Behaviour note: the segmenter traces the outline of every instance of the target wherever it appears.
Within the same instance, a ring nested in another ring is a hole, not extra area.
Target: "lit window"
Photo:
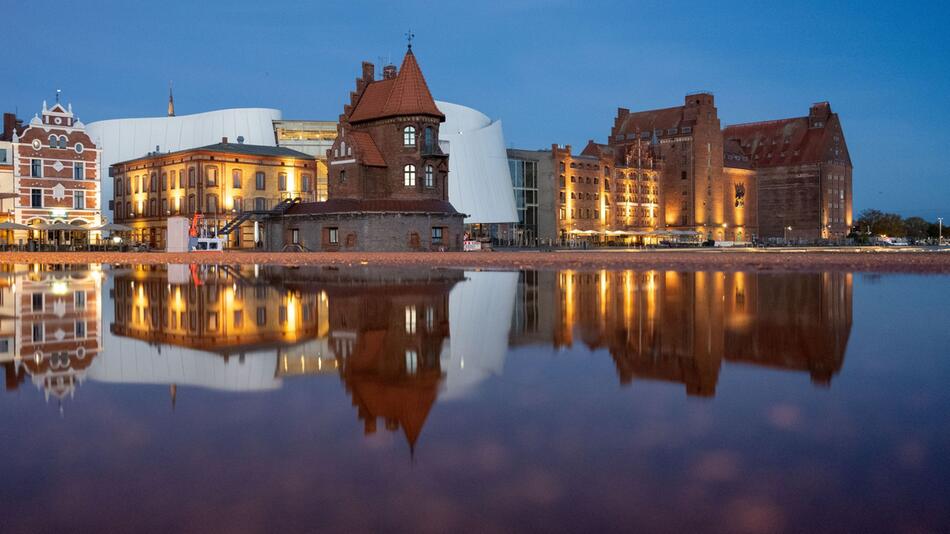
[[[232,188],[239,189],[242,187],[242,171],[239,169],[232,169]]]
[[[404,166],[404,185],[407,187],[411,187],[415,186],[416,170],[414,165],[409,164]]]
[[[339,233],[338,228],[328,228],[328,240],[329,244],[335,245],[339,244],[339,236],[338,238]]]
[[[416,306],[406,306],[405,311],[405,329],[407,334],[416,334]]]
[[[415,146],[416,142],[416,130],[414,126],[407,126],[403,129],[404,141],[404,146],[408,147]]]

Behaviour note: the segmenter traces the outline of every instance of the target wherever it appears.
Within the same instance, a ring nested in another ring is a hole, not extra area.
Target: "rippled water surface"
[[[493,272],[367,268],[200,267],[94,267],[8,266],[0,278],[0,356],[6,384],[0,399],[0,532],[157,530],[164,531],[517,531],[944,532],[950,524],[950,278],[839,273],[745,273],[632,271]]]

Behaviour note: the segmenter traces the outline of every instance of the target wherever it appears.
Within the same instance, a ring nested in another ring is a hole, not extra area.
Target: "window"
[[[411,305],[405,307],[405,330],[407,334],[416,334],[416,329],[417,319],[416,306]]]
[[[85,209],[85,191],[73,191],[73,209]]]
[[[266,307],[261,306],[256,308],[256,322],[257,326],[265,326],[267,321]]]
[[[424,131],[424,147],[426,153],[432,153],[434,150],[434,141],[433,128],[427,126]]]
[[[86,323],[83,321],[75,321],[74,333],[75,337],[77,339],[86,338]]]
[[[184,189],[185,187],[185,177],[184,172],[180,171],[178,172],[179,182],[179,188]]]
[[[196,171],[194,167],[190,167],[188,170],[188,187],[194,187],[195,185],[195,181]]]
[[[237,212],[243,212],[243,198],[239,196],[237,196],[233,198],[233,209]]]
[[[167,190],[168,186],[167,179],[167,173],[162,171],[161,175],[160,190],[163,191]]]
[[[151,192],[155,192],[157,188],[157,177],[156,173],[152,172],[150,176],[149,183],[149,189]]]
[[[156,216],[157,214],[157,208],[156,199],[153,198],[149,200],[149,216]]]
[[[681,178],[682,180],[686,180],[687,178],[687,171],[681,171]]]
[[[404,186],[409,187],[415,186],[415,180],[416,170],[414,165],[409,164],[404,166]]]
[[[430,165],[425,166],[425,187],[430,188],[434,187],[434,168]]]
[[[43,197],[41,189],[31,189],[31,207],[38,208],[43,206]]]
[[[266,210],[266,202],[265,198],[260,197],[256,197],[254,200],[254,207],[255,211],[262,211]]]
[[[266,187],[265,182],[265,172],[257,172],[255,176],[255,184],[256,190],[265,190]]]
[[[42,311],[44,307],[44,295],[41,293],[33,293],[31,297],[32,311],[36,312],[37,311]]]
[[[334,227],[332,228],[328,228],[328,243],[334,245],[339,245],[339,233],[338,228]]]
[[[299,244],[299,229],[295,228],[294,227],[291,231],[292,239],[291,238],[292,244]]]
[[[39,342],[43,341],[44,335],[44,327],[43,323],[34,323],[32,326],[32,342]]]
[[[278,173],[278,191],[287,191],[287,173]]]
[[[308,175],[301,175],[301,192],[308,192],[312,191],[311,181],[311,177]]]
[[[233,313],[233,326],[237,329],[243,328],[243,310],[235,310]]]
[[[239,169],[232,169],[232,188],[240,189],[242,185],[242,171]]]
[[[80,162],[75,162],[73,166],[73,179],[78,180],[84,180],[84,163]]]
[[[168,213],[168,200],[164,197],[161,201],[161,214],[159,215],[164,215]]]
[[[192,214],[196,212],[196,198],[194,194],[192,194],[188,196],[188,214]]]
[[[117,195],[123,195],[124,193],[123,189],[124,183],[125,182],[121,179],[123,178],[118,178],[117,180],[116,178],[115,190]]]
[[[409,147],[415,146],[416,142],[416,130],[414,126],[406,126],[403,130],[404,140],[404,146]]]
[[[176,196],[175,199],[174,205],[175,209],[175,212],[179,214],[181,213],[181,197]]]
[[[49,143],[50,148],[58,148],[58,139],[56,135],[50,135],[48,139]]]
[[[0,163],[7,163],[7,149],[0,149]]]
[[[68,141],[66,136],[64,135],[59,137],[59,148],[63,149],[67,148],[67,143]]]
[[[31,159],[31,177],[42,177],[42,160],[38,159]]]
[[[170,170],[170,187],[171,189],[175,189],[177,185],[176,171],[172,170],[171,172]]]
[[[83,291],[75,291],[73,295],[74,301],[74,308],[77,310],[84,310],[86,307],[86,293]]]
[[[432,239],[432,243],[441,243],[443,239],[443,227],[432,227],[431,231]]]
[[[210,194],[206,196],[206,211],[210,213],[218,213],[218,196],[214,194]]]
[[[342,184],[346,183],[346,171],[342,169],[339,173],[339,183]]]
[[[217,167],[208,167],[206,170],[206,186],[217,186]]]

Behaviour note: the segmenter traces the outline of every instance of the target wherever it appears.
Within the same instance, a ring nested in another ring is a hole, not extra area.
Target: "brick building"
[[[14,222],[31,226],[37,229],[15,234],[17,240],[35,239],[78,244],[98,234],[87,230],[101,225],[100,184],[100,167],[99,150],[86,133],[84,124],[74,116],[71,105],[64,106],[57,101],[50,109],[44,100],[42,112],[34,116],[27,126],[13,133],[12,138],[14,191],[19,200],[12,208]],[[75,231],[48,228],[56,223],[77,226]]]
[[[283,199],[300,198],[305,201],[314,201],[316,162],[312,156],[287,148],[232,143],[225,137],[221,143],[197,148],[167,153],[155,153],[113,165],[109,171],[115,183],[113,188],[115,221],[133,227],[133,239],[162,249],[166,243],[167,220],[169,216],[191,216],[201,213],[209,227],[221,228],[230,220],[247,213],[272,211]],[[250,248],[261,239],[259,224],[249,219],[229,234],[229,246],[235,248]]]
[[[435,103],[410,47],[399,70],[390,64],[383,69],[382,79],[376,80],[374,64],[363,62],[362,73],[339,120],[337,137],[328,153],[328,201],[296,204],[280,216],[267,219],[267,247],[274,251],[287,248],[311,250],[433,250],[461,248],[463,214],[458,213],[448,200],[448,155],[443,153],[438,144],[439,126],[446,119]]]
[[[509,150],[509,161],[516,166],[530,160],[542,162],[537,168],[553,168],[539,179],[555,189],[554,199],[539,204],[539,221],[549,212],[556,220],[553,231],[539,224],[540,242],[572,243],[581,240],[601,244],[632,244],[705,240],[747,242],[754,240],[777,240],[803,243],[846,238],[852,222],[852,166],[839,119],[826,102],[812,105],[809,116],[731,126],[721,130],[713,96],[709,93],[687,94],[683,106],[636,112],[620,107],[606,145],[590,141],[580,154],[573,154],[570,146],[553,145],[550,152]]]
[[[759,218],[758,229],[760,238],[810,242],[820,239],[840,239],[846,237],[852,224],[852,165],[839,118],[827,101],[812,105],[807,116],[729,126],[724,129],[722,135],[731,148],[732,158],[726,158],[725,164],[728,169],[747,167],[754,170]]]

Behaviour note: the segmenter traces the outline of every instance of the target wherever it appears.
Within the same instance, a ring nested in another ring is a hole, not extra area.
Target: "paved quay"
[[[726,249],[652,250],[524,251],[463,252],[371,253],[342,252],[332,253],[280,253],[235,251],[190,253],[62,252],[0,252],[0,263],[86,264],[91,263],[124,264],[277,264],[291,266],[316,265],[341,266],[370,265],[480,269],[635,269],[739,271],[750,270],[789,271],[843,271],[866,272],[950,273],[950,248],[822,248]]]

